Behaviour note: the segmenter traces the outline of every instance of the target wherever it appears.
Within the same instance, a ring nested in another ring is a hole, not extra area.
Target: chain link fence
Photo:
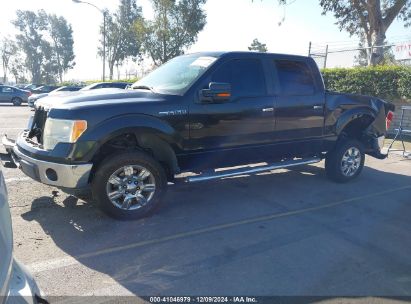
[[[369,47],[359,46],[339,46],[324,44],[326,45],[321,45],[310,42],[309,44],[308,53],[310,57],[312,57],[320,68],[349,67],[367,66],[373,53],[378,53],[382,50],[383,56],[382,63],[389,65],[404,65],[411,66],[411,37],[409,40],[399,41],[395,43],[378,46]]]

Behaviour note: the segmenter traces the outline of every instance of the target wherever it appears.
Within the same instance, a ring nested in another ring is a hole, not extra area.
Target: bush
[[[326,88],[331,91],[344,92],[349,93],[375,96],[388,99],[388,100],[395,101],[407,99],[411,99],[411,67],[395,66],[379,66],[375,67],[338,68],[336,68],[322,70],[323,75]]]

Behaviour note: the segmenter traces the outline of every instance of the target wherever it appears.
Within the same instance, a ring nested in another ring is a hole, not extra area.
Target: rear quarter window
[[[315,86],[313,76],[311,70],[307,64],[303,61],[281,60],[275,60],[275,66],[277,71],[278,79],[282,95],[313,95],[315,92]]]

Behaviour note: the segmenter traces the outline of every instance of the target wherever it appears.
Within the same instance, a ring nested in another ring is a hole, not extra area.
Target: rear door
[[[324,117],[325,93],[322,84],[318,82],[319,72],[317,68],[310,65],[303,59],[299,60],[277,59],[272,62],[275,84],[278,89],[278,95],[276,99],[275,110],[275,136],[276,142],[284,142],[287,149],[294,148],[300,150],[321,150],[324,125]]]

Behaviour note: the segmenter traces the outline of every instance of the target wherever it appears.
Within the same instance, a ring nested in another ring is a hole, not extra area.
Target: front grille
[[[48,113],[44,108],[40,107],[37,107],[33,119],[32,126],[28,136],[31,140],[35,138],[39,144],[43,144],[43,134],[46,121]]]

